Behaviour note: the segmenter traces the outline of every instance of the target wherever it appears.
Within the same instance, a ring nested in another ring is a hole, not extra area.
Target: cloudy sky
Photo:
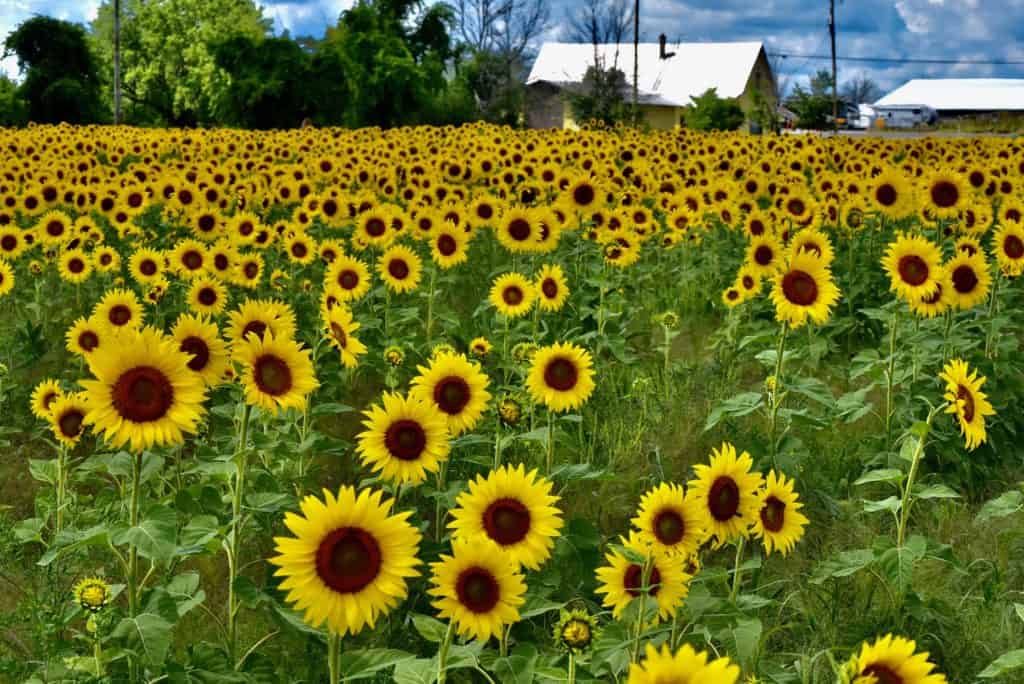
[[[838,51],[841,56],[952,60],[982,62],[1024,62],[1024,0],[837,0]],[[828,55],[827,0],[641,0],[641,38],[654,41],[663,30],[671,41],[762,40],[770,51],[804,55]],[[1024,77],[1024,65],[877,63],[840,61],[840,81],[864,73],[889,90],[914,77]],[[279,32],[287,29],[294,35],[320,35],[353,0],[264,0],[261,4]],[[94,17],[100,0],[0,0],[0,36],[5,36],[17,23],[34,14],[45,14],[74,21],[87,22]],[[792,86],[828,62],[791,58],[774,61],[781,80]],[[547,35],[556,40],[567,13],[577,4],[574,0],[551,0],[553,24]],[[2,70],[13,75],[17,69],[12,59],[0,63]]]

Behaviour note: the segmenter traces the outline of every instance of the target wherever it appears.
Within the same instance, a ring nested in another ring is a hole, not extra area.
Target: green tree
[[[17,84],[6,76],[0,74],[0,126],[22,126],[28,121],[28,114],[26,104],[18,92]]]
[[[15,55],[25,79],[11,98],[11,107],[17,98],[25,103],[28,118],[39,123],[94,123],[106,117],[100,93],[100,81],[97,75],[97,64],[91,52],[84,29],[78,25],[44,16],[36,16],[24,22],[6,38],[4,56]],[[8,116],[5,106],[3,117]],[[18,113],[12,110],[11,116]]]
[[[629,119],[630,107],[623,95],[630,87],[624,72],[616,67],[606,68],[599,64],[588,66],[581,85],[565,94],[573,112],[574,119],[578,122],[599,121],[609,126]]]
[[[245,36],[257,41],[268,34],[272,24],[252,0],[123,0],[122,5],[122,77],[124,97],[138,107],[153,113],[160,122],[177,125],[188,125],[215,120],[219,114],[216,110],[221,94],[228,84],[228,74],[216,65],[211,46],[234,36]],[[108,0],[100,8],[92,27],[96,43],[108,72],[112,71],[113,23],[113,4]]]
[[[687,127],[696,130],[715,130],[726,131],[738,129],[743,123],[745,119],[745,114],[741,106],[735,98],[722,98],[718,96],[715,88],[710,88],[701,95],[692,98],[692,104],[687,108],[685,116]]]

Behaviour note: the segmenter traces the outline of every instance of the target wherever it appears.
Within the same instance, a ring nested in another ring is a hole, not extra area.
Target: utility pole
[[[640,118],[638,104],[638,79],[639,63],[638,65],[639,26],[640,0],[635,0],[634,13],[634,53],[633,86],[633,109],[634,125],[639,125]]]
[[[114,124],[117,125],[121,123],[121,85],[120,62],[120,10],[121,0],[114,0],[114,110]]]
[[[833,85],[832,88],[833,112],[833,121],[834,133],[838,133],[838,115],[837,74],[836,41],[835,6],[835,0],[829,0],[830,4],[829,21],[829,29],[831,44],[831,54],[832,76]]]

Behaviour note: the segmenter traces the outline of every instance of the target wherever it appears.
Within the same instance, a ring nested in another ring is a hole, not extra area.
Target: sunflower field
[[[853,139],[588,128],[578,131],[523,131],[480,124],[458,128],[314,129],[269,132],[45,126],[0,130],[0,604],[0,682],[356,682],[443,683],[927,684],[1024,681],[1024,321],[1024,143],[1013,139]]]

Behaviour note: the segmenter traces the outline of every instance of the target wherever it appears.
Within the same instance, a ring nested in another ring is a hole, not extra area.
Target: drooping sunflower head
[[[707,535],[699,503],[692,497],[687,498],[681,486],[669,483],[662,483],[642,496],[637,515],[632,520],[633,525],[639,530],[641,538],[657,552],[690,555],[694,554],[705,540]]]
[[[422,272],[422,260],[414,251],[405,245],[395,244],[388,248],[381,256],[378,265],[378,271],[388,288],[395,292],[400,293],[412,291],[418,286]]]
[[[562,268],[557,265],[545,264],[537,276],[534,284],[538,297],[538,305],[542,309],[548,311],[557,311],[562,308],[569,294],[569,288]]]
[[[193,357],[179,348],[179,344],[152,328],[122,331],[86,358],[95,380],[80,381],[88,396],[89,410],[84,422],[105,435],[107,441],[117,448],[128,443],[132,451],[137,453],[149,447],[183,443],[185,433],[195,433],[205,410],[203,404],[206,394],[202,378],[187,366]]]
[[[644,660],[630,666],[627,684],[735,684],[740,674],[739,667],[731,663],[728,657],[714,659],[709,657],[707,652],[696,652],[690,644],[685,644],[673,654],[668,645],[663,644],[660,650],[647,643]]]
[[[107,582],[99,578],[86,578],[77,583],[73,590],[74,600],[84,610],[94,613],[98,612],[108,605],[112,597],[112,589]]]
[[[220,384],[224,377],[229,363],[227,348],[219,333],[217,325],[205,318],[187,314],[181,314],[175,323],[171,335],[180,350],[191,357],[186,366],[194,372],[199,374],[207,386],[214,387]]]
[[[517,426],[522,417],[522,404],[514,398],[510,396],[505,396],[498,404],[498,414],[499,418],[504,425],[512,427]]]
[[[343,305],[338,305],[324,313],[324,329],[325,337],[333,347],[339,351],[342,364],[347,368],[355,368],[358,364],[358,357],[367,351],[366,347],[354,334],[360,329],[360,324],[354,320],[350,311]]]
[[[84,393],[64,394],[54,399],[50,405],[50,413],[48,417],[52,432],[59,442],[68,447],[73,448],[81,438],[85,429],[85,419],[90,407],[88,398]]]
[[[946,383],[945,398],[948,403],[946,412],[955,415],[958,421],[968,449],[973,450],[986,440],[985,417],[996,414],[985,393],[980,390],[986,380],[985,376],[980,376],[977,370],[971,370],[963,359],[954,359],[946,364],[939,378]]]
[[[719,449],[714,449],[709,465],[700,464],[694,467],[697,478],[688,483],[688,492],[699,502],[707,531],[721,542],[726,542],[747,534],[749,528],[754,522],[760,509],[757,491],[761,486],[763,479],[760,473],[752,472],[753,460],[746,451],[738,455],[734,446],[725,441]]]
[[[889,276],[892,290],[900,297],[911,303],[924,299],[934,294],[942,268],[942,256],[940,248],[922,235],[900,233],[895,242],[890,244],[882,260],[882,264]]]
[[[669,555],[656,553],[635,531],[630,531],[628,538],[619,538],[624,551],[612,550],[606,554],[607,565],[597,569],[596,577],[600,585],[594,592],[604,594],[603,605],[611,608],[617,620],[632,600],[646,594],[655,599],[660,620],[670,619],[681,605],[689,591],[690,576],[686,575],[683,568],[685,557],[677,554]]]
[[[363,423],[366,429],[358,437],[358,452],[363,463],[381,474],[384,479],[397,483],[421,483],[431,473],[437,472],[442,462],[448,459],[450,448],[447,420],[444,414],[432,404],[414,397],[405,397],[396,393],[385,393],[381,402],[363,413],[368,418]]]
[[[38,418],[45,420],[50,418],[53,403],[65,394],[59,382],[54,379],[46,379],[39,383],[34,389],[31,398],[30,406],[33,414]]]
[[[288,337],[277,337],[267,332],[262,338],[251,334],[239,345],[232,345],[233,356],[242,366],[242,382],[244,386],[246,403],[274,414],[290,408],[301,410],[305,408],[308,397],[319,386],[309,351],[296,341]]]
[[[135,293],[125,289],[115,289],[107,292],[93,310],[93,319],[112,330],[139,328],[143,322],[143,307]]]
[[[419,375],[413,379],[410,392],[412,396],[435,406],[446,418],[450,434],[455,437],[474,428],[486,408],[491,396],[487,390],[490,380],[477,363],[469,361],[464,355],[452,352],[441,352],[431,359],[429,366],[418,366]]]
[[[825,262],[807,251],[794,254],[784,269],[775,274],[771,297],[776,309],[776,318],[795,328],[802,326],[809,319],[819,324],[827,322],[831,309],[839,298],[840,293]]]
[[[579,407],[588,400],[595,388],[593,365],[592,357],[588,351],[572,343],[562,342],[540,348],[533,356],[526,384],[533,399],[539,403],[543,403],[551,411],[562,412]]]
[[[531,282],[524,275],[514,272],[500,275],[494,282],[489,295],[490,302],[501,314],[513,318],[521,317],[531,310],[536,296],[536,292]]]
[[[381,491],[363,490],[357,493],[353,487],[341,487],[336,497],[325,489],[323,499],[307,495],[300,504],[301,514],[286,513],[284,523],[295,537],[275,537],[277,555],[269,560],[279,568],[274,575],[283,578],[280,589],[287,592],[286,601],[304,613],[303,619],[315,628],[325,624],[336,635],[356,634],[366,626],[373,627],[377,619],[395,607],[408,594],[407,579],[419,575],[417,553],[422,534],[408,521],[411,512],[391,513],[393,500],[383,501]]]
[[[859,654],[853,656],[844,669],[846,680],[853,684],[947,684],[946,676],[933,672],[935,665],[928,661],[928,653],[915,653],[916,645],[914,641],[891,635],[886,635],[869,644],[865,642],[862,646]]]
[[[803,506],[794,490],[794,483],[783,474],[778,475],[772,470],[765,479],[765,486],[757,492],[760,503],[760,511],[754,522],[752,531],[754,536],[762,538],[767,553],[777,550],[785,557],[804,534],[804,528],[808,522],[807,518],[799,511]]]
[[[482,534],[493,541],[516,562],[531,570],[538,570],[549,557],[563,523],[561,511],[555,506],[560,498],[551,494],[552,483],[534,470],[528,473],[521,463],[516,468],[508,465],[470,482],[468,491],[460,494],[449,526],[457,537],[469,539]]]
[[[491,540],[482,536],[470,539],[453,538],[451,555],[442,554],[439,561],[431,564],[432,573],[431,582],[433,587],[427,592],[435,598],[433,605],[438,611],[441,618],[453,621],[459,634],[483,640],[499,635],[504,627],[520,620],[519,608],[525,601],[526,585],[518,565]]]

